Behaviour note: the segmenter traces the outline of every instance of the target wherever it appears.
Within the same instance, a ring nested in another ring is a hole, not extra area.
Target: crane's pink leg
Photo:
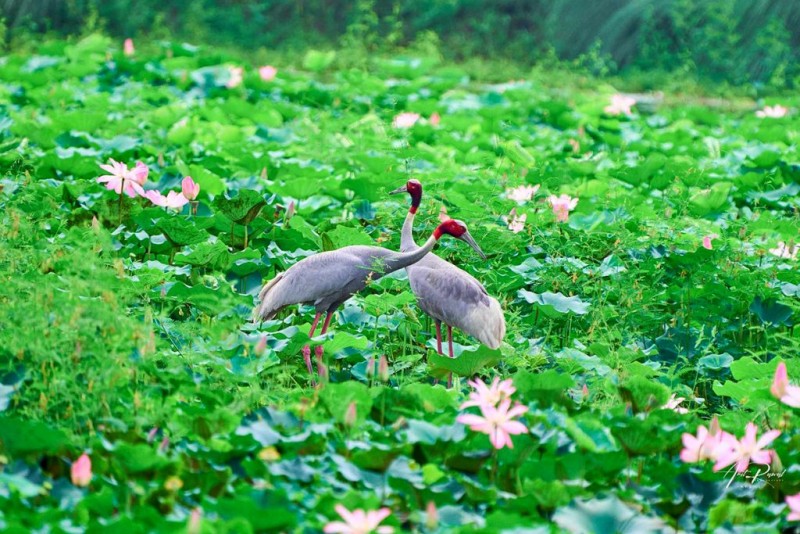
[[[443,355],[442,348],[442,340],[441,325],[441,321],[437,320],[435,322],[436,332],[437,344],[437,348],[438,354]]]
[[[447,329],[448,333],[449,356],[451,358],[455,358],[454,354],[453,343],[452,326],[447,325]]]
[[[453,341],[452,326],[448,325],[447,328],[448,333],[448,337],[449,357],[454,359]],[[452,372],[448,376],[448,388],[452,388]]]
[[[310,347],[308,344],[303,347],[302,352],[303,356],[313,383],[313,369],[311,361],[311,354]],[[313,335],[319,320],[321,317],[321,312],[317,312],[315,316],[314,320],[310,328],[309,337],[313,337]]]
[[[318,374],[320,375],[320,378],[325,378],[327,375],[327,370],[322,360],[322,357],[324,353],[324,349],[322,345],[318,345],[320,346],[315,347],[315,353],[317,361]],[[321,333],[323,335],[327,332],[329,325],[333,315],[333,312],[328,312],[324,321]]]

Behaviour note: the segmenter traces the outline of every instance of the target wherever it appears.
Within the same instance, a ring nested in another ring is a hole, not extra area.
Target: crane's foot
[[[448,389],[452,388],[453,382],[453,377],[452,373],[449,373],[448,378],[447,387]]]
[[[313,366],[311,360],[311,351],[309,345],[305,345],[302,349],[302,354],[311,378],[311,382],[312,386],[315,386]]]
[[[317,370],[321,381],[323,382],[327,381],[328,375],[328,371],[326,366],[323,361],[324,348],[320,345],[315,347],[315,353],[317,364]]]

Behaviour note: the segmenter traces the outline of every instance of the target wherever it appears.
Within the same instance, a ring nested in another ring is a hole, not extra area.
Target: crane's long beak
[[[407,191],[407,186],[405,185],[403,186],[398,188],[390,192],[389,194],[392,195],[403,193],[406,193]]]
[[[472,236],[467,231],[459,238],[467,243],[480,255],[482,259],[486,259],[486,256]]]

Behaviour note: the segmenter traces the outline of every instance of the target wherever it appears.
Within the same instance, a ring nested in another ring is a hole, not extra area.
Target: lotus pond
[[[257,65],[203,46],[138,42],[136,50],[96,34],[79,41],[45,41],[35,50],[0,57],[0,528],[6,532],[348,532],[377,531],[523,533],[576,532],[779,532],[800,518],[800,419],[799,329],[800,99],[710,101],[679,95],[625,97],[603,83],[577,79],[567,87],[541,73],[501,84],[477,79],[464,68],[423,57],[372,58],[369,69],[344,68],[332,53],[310,51],[298,64]],[[455,360],[437,355],[433,321],[420,310],[402,271],[375,281],[340,308],[324,341],[327,376],[313,388],[301,356],[314,314],[312,306],[291,307],[270,322],[250,321],[259,286],[307,255],[358,243],[397,249],[409,199],[387,194],[411,178],[421,181],[425,192],[414,230],[420,243],[445,215],[464,220],[489,259],[483,261],[464,243],[443,238],[434,252],[478,278],[503,307],[508,328],[502,346],[495,351],[456,331]],[[512,401],[516,415],[506,444],[468,423],[488,414],[472,384],[495,381],[495,393]],[[107,184],[98,182],[112,159],[130,169]]]

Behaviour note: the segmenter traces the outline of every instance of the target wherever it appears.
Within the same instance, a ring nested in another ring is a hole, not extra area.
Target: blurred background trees
[[[310,47],[362,47],[368,51],[391,50],[423,40],[436,43],[444,56],[456,60],[478,57],[512,60],[526,66],[554,60],[578,60],[596,74],[658,71],[687,71],[706,80],[794,87],[800,83],[800,0],[339,0],[0,0],[7,40],[32,32],[81,33],[88,25],[120,37],[150,35],[247,48],[298,50]]]

